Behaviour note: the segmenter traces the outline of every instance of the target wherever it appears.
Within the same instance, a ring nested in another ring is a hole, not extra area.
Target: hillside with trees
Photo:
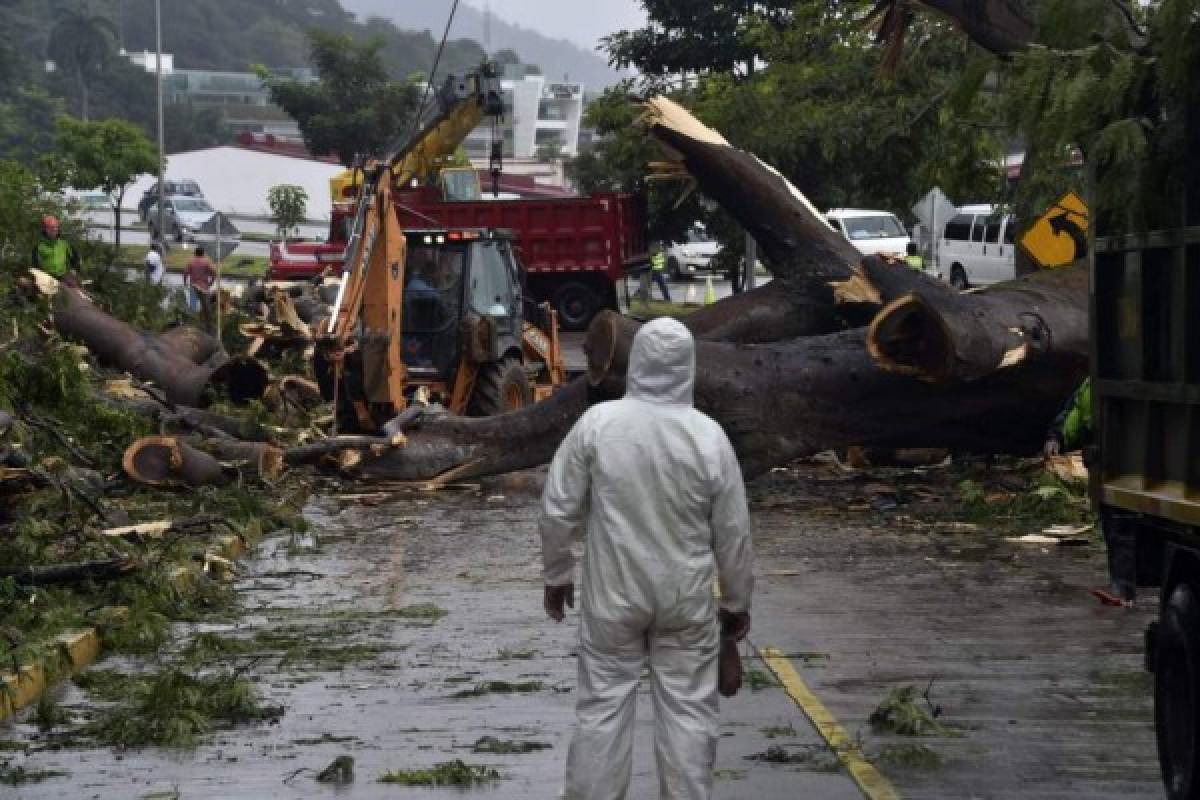
[[[59,0],[49,4],[35,0],[0,0],[0,133],[0,156],[26,161],[51,149],[56,116],[66,112],[84,119],[124,118],[153,134],[156,116],[154,77],[118,54],[123,49],[131,53],[154,49],[154,0]],[[273,69],[312,65],[307,32],[314,29],[348,37],[357,44],[375,40],[389,77],[397,81],[427,73],[439,44],[429,32],[407,32],[380,18],[360,21],[336,0],[209,0],[204,3],[163,3],[163,50],[173,55],[176,68],[246,72],[259,63]],[[166,117],[166,151],[175,152],[227,141],[230,135],[216,110],[174,105]],[[478,64],[484,57],[484,50],[472,40],[448,41],[438,73],[461,72]],[[48,59],[56,65],[51,73],[44,68]]]

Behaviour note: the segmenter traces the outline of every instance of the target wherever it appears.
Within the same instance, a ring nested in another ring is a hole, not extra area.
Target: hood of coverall
[[[626,376],[627,396],[653,402],[692,405],[695,374],[695,346],[692,334],[683,324],[673,318],[659,318],[642,326],[634,337]]]

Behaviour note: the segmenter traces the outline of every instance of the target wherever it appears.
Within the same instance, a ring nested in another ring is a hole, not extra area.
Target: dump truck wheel
[[[593,288],[582,282],[570,281],[558,288],[554,295],[553,302],[559,316],[560,325],[567,330],[585,330],[600,307],[600,300]]]
[[[1170,800],[1200,800],[1200,668],[1200,599],[1191,585],[1182,584],[1175,587],[1164,605],[1158,634],[1155,658],[1155,723],[1160,764],[1167,795]]]
[[[532,404],[533,394],[529,379],[520,360],[510,357],[481,367],[471,401],[471,413],[480,416],[491,416],[511,411]]]

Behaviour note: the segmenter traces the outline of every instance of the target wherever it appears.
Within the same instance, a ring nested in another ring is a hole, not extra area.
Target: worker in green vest
[[[654,281],[660,289],[663,295],[665,302],[671,302],[665,271],[667,259],[663,248],[660,244],[652,254],[650,264],[651,262],[652,276]]]
[[[906,252],[905,263],[916,270],[923,271],[924,267],[924,259],[919,255],[917,247],[915,243],[909,242],[906,248]]]
[[[66,277],[69,270],[75,271],[79,268],[80,260],[77,252],[73,246],[60,236],[60,227],[58,219],[50,214],[43,218],[41,236],[32,253],[32,266],[58,279]]]

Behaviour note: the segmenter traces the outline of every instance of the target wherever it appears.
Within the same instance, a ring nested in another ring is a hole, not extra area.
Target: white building
[[[157,72],[157,53],[148,51],[136,52],[127,52],[122,49],[121,54],[135,65],[141,67],[147,72],[152,74]],[[170,74],[174,72],[173,54],[162,53],[162,74]]]
[[[268,219],[271,213],[267,200],[268,189],[279,184],[292,184],[302,186],[308,195],[306,217],[310,223],[328,223],[331,206],[329,179],[343,170],[340,165],[309,159],[256,151],[232,146],[224,146],[168,155],[165,175],[167,179],[191,179],[197,182],[210,205],[233,218],[240,228],[247,230],[241,219]],[[134,210],[144,191],[154,183],[155,175],[144,175],[125,193],[124,207]]]
[[[584,103],[583,85],[578,83],[549,81],[541,74],[528,74],[523,65],[506,65],[504,76],[501,81],[506,107],[505,119],[498,132],[504,143],[504,157],[522,160],[538,158],[540,148],[549,148],[564,156],[578,155],[580,127]],[[492,133],[490,120],[486,120],[469,135],[464,144],[468,157],[486,164],[490,151]]]

